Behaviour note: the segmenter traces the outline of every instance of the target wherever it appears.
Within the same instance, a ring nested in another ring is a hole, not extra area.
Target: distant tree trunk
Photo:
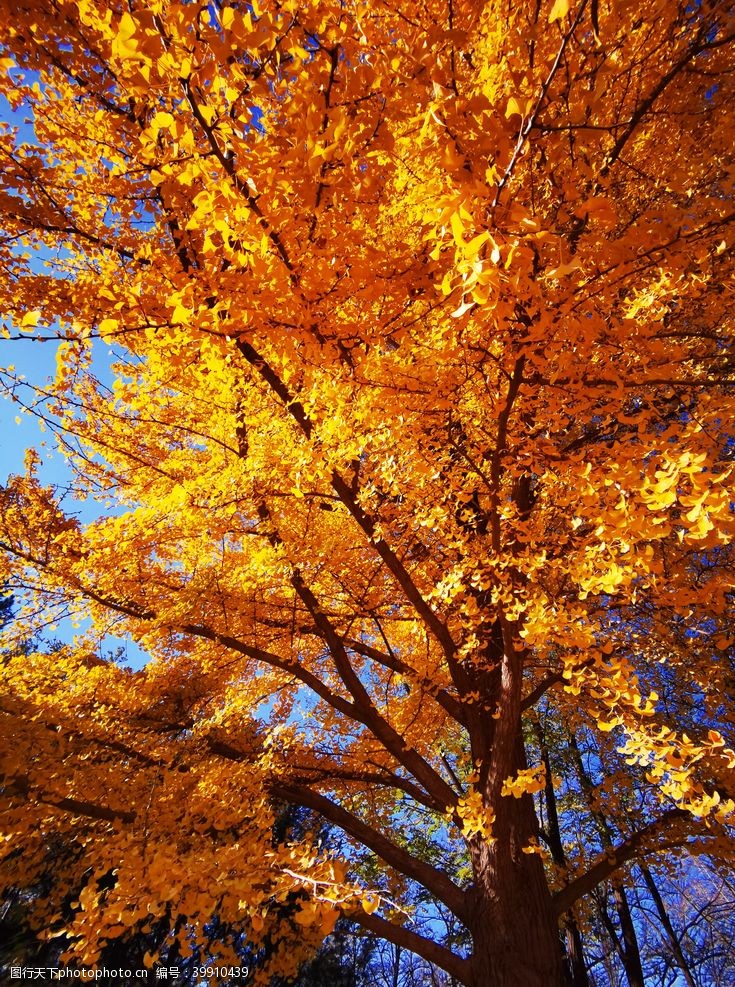
[[[617,881],[611,883],[613,897],[622,935],[622,943],[615,933],[603,908],[601,915],[603,922],[611,933],[611,937],[620,957],[630,987],[645,987],[643,969],[637,937],[626,893],[621,883]],[[605,848],[613,847],[613,840],[607,820],[599,809],[594,806],[592,798],[592,783],[586,772],[575,736],[570,733],[570,744],[579,780],[590,810]]]
[[[547,819],[546,835],[553,862],[562,868],[566,867],[566,857],[563,846],[554,789],[549,751],[540,721],[536,718],[533,723],[535,733],[545,771],[544,799]],[[590,987],[586,968],[581,934],[573,914],[569,913],[563,919],[565,955],[568,968],[571,987]]]
[[[695,980],[689,967],[678,937],[669,918],[668,912],[651,872],[645,865],[640,863],[639,868],[657,911],[663,928],[665,932],[675,960],[681,970],[688,987],[697,987]]]
[[[627,897],[623,887],[612,884],[611,889],[616,911],[620,925],[622,940],[619,936],[603,902],[600,902],[598,907],[600,918],[609,935],[615,949],[624,968],[629,987],[644,987],[644,977],[638,944]]]
[[[400,966],[401,954],[401,947],[397,945],[394,949],[394,955],[392,977],[392,987],[399,987]]]
[[[644,975],[638,942],[626,892],[622,884],[613,883],[612,888],[616,909],[620,923],[623,940],[623,949],[621,953],[621,957],[630,987],[645,987]]]

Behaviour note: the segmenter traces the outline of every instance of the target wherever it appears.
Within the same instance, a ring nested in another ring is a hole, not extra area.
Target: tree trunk
[[[612,884],[613,895],[620,923],[624,947],[621,956],[628,981],[629,987],[645,987],[643,970],[637,936],[630,909],[626,892],[622,884],[616,882]]]
[[[674,958],[680,969],[688,987],[697,987],[682,948],[680,940],[675,931],[668,914],[666,907],[650,870],[643,864],[639,864],[639,868],[653,900],[664,930],[670,944]]]
[[[578,926],[572,915],[564,918],[565,951],[568,964],[572,987],[589,987],[589,978],[587,974],[582,937]]]
[[[566,869],[567,862],[562,839],[553,782],[552,768],[548,747],[540,721],[537,717],[532,721],[545,772],[544,800],[546,805],[547,825],[547,842],[554,862],[560,869]],[[582,939],[574,914],[570,911],[562,919],[564,934],[564,951],[571,987],[590,987],[585,962]]]
[[[474,879],[471,895],[473,907],[469,923],[473,938],[473,951],[470,965],[472,974],[468,987],[565,987],[559,930],[541,860],[538,855],[521,852],[535,834],[536,820],[532,799],[526,795],[522,799],[500,798],[493,830],[493,841],[469,840]]]
[[[626,893],[620,878],[610,882],[622,936],[622,943],[612,929],[611,938],[617,950],[624,967],[629,987],[645,987],[645,981],[637,936]],[[593,785],[585,770],[581,754],[574,734],[570,733],[569,738],[578,777],[592,816],[595,822],[604,847],[609,848],[613,846],[613,838],[607,820],[599,808],[595,807],[591,794]]]

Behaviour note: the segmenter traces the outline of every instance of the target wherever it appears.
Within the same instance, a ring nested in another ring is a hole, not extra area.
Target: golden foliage
[[[81,847],[77,874],[117,872],[112,890],[86,883],[71,934],[75,956],[91,964],[101,939],[167,911],[195,925],[213,911],[250,924],[254,943],[284,934],[276,904],[302,892],[296,920],[305,949],[330,929],[339,908],[372,928],[413,879],[462,916],[463,891],[396,837],[418,805],[466,840],[476,879],[511,859],[519,882],[544,880],[539,854],[515,852],[536,844],[531,797],[551,781],[519,754],[524,719],[535,707],[570,731],[598,738],[601,765],[626,757],[631,781],[645,793],[634,828],[653,832],[657,814],[683,809],[691,821],[678,842],[700,836],[726,855],[735,787],[732,706],[732,433],[733,115],[732,12],[726,4],[598,3],[397,2],[120,3],[80,0],[75,5],[23,2],[5,21],[1,93],[34,126],[5,127],[0,205],[7,233],[0,244],[5,334],[64,340],[43,411],[74,473],[77,496],[100,505],[88,524],[70,519],[31,468],[2,492],[4,579],[25,594],[27,624],[62,609],[91,628],[54,654],[17,654],[5,663],[9,699],[3,703],[9,873],[20,884],[40,866],[45,835],[55,831]],[[386,863],[379,894],[310,841],[274,844],[270,834],[279,802],[306,806]],[[141,644],[151,663],[133,673],[94,657],[93,640],[113,630]],[[445,951],[432,958],[472,984],[472,968]],[[626,830],[624,800],[608,790],[605,810]],[[4,371],[4,387],[30,408],[23,382]],[[287,973],[303,954],[293,949],[273,970]],[[388,920],[379,933],[400,942],[400,925]],[[629,834],[636,853],[652,849]]]

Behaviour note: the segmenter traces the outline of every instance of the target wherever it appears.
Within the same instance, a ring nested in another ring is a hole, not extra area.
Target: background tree
[[[733,10],[727,3],[423,3],[265,2],[64,4],[21,1],[4,20],[4,98],[33,121],[34,135],[9,125],[1,135],[2,295],[9,335],[61,340],[56,381],[34,393],[10,370],[1,379],[18,404],[46,419],[75,473],[77,494],[100,505],[91,524],[65,513],[33,468],[9,481],[1,500],[4,579],[25,605],[25,622],[51,620],[54,609],[133,637],[152,657],[138,673],[99,659],[88,636],[51,654],[14,655],[5,664],[3,796],[7,823],[4,867],[13,886],[33,882],[52,834],[79,849],[67,879],[81,890],[65,957],[89,965],[130,927],[172,920],[182,958],[213,913],[259,949],[276,944],[255,978],[290,977],[341,916],[466,985],[559,985],[583,969],[569,952],[587,933],[591,906],[604,922],[606,887],[620,890],[634,861],[701,852],[730,866],[735,783],[732,726],[732,420]],[[345,835],[331,850],[314,831],[273,845],[277,805],[300,806]],[[220,963],[237,962],[237,949],[220,943]],[[45,921],[58,924],[58,902],[47,902]],[[548,782],[546,761],[568,771]],[[555,847],[548,811],[558,802]],[[632,976],[633,941],[621,953]]]

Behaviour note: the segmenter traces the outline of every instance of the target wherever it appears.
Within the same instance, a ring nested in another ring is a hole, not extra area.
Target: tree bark
[[[532,799],[526,795],[522,799],[504,798],[500,800],[493,829],[493,841],[469,840],[469,846],[475,884],[470,892],[471,908],[468,924],[473,938],[473,950],[470,962],[471,979],[469,987],[565,987],[559,930],[541,860],[537,854],[523,853],[523,849],[535,835],[537,826]]]
[[[539,718],[535,717],[532,721],[545,771],[544,799],[547,819],[546,830],[547,842],[554,862],[559,868],[566,869],[567,862],[563,844],[554,788],[551,762],[547,743]],[[564,932],[564,952],[568,970],[568,977],[571,987],[589,987],[589,979],[587,973],[581,934],[573,913],[571,911],[562,916],[562,925]]]
[[[620,923],[624,946],[621,957],[628,981],[629,987],[644,987],[644,977],[638,941],[626,893],[622,883],[614,882],[612,888],[616,909]]]
[[[645,987],[644,977],[638,941],[626,893],[620,877],[610,882],[622,936],[622,942],[612,931],[611,938],[617,950],[624,968],[629,987]],[[579,780],[592,816],[595,821],[602,842],[606,849],[613,848],[613,838],[607,820],[600,810],[594,806],[591,794],[593,785],[585,770],[580,751],[573,733],[569,733],[570,743]]]
[[[696,987],[695,981],[682,948],[680,940],[675,931],[664,902],[651,872],[644,864],[639,864],[639,868],[653,901],[672,950],[674,958],[680,969],[688,987]]]

